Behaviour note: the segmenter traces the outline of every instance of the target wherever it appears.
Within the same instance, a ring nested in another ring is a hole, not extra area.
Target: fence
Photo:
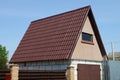
[[[0,80],[6,80],[10,80],[10,70],[0,70]],[[6,79],[6,78],[7,78],[8,79]]]
[[[10,69],[4,70],[0,70],[0,80],[67,80],[66,74],[66,70],[19,70],[19,69],[18,65],[13,64],[13,65],[10,66]]]
[[[20,70],[19,73],[19,80],[66,80],[65,72],[67,72],[65,70],[59,71],[43,71],[39,70],[41,71],[29,70]]]
[[[57,71],[58,70],[53,71],[49,71],[37,70],[20,70],[19,73],[19,80],[66,80],[66,73],[65,75],[66,71],[67,70],[63,70]],[[0,70],[0,80],[9,80],[11,79],[8,79],[8,75],[9,77],[8,73],[10,73],[10,70]],[[6,75],[7,75],[7,79],[6,79]]]

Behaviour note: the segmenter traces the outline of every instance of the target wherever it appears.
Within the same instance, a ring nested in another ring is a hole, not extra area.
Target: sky
[[[120,0],[0,0],[0,44],[6,47],[9,52],[9,59],[10,59],[20,42],[25,33],[31,22],[32,21],[50,16],[65,12],[80,8],[85,6],[90,5],[92,9],[97,25],[105,48],[107,53],[111,52],[111,42],[113,42],[114,46],[114,51],[116,52],[120,51]]]

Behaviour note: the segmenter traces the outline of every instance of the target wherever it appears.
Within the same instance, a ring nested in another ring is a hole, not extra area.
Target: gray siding
[[[120,80],[120,61],[109,61],[110,74],[110,80]]]
[[[44,61],[42,62],[32,62],[22,63],[18,63],[20,68],[20,70],[63,70],[68,69],[66,68],[70,65],[70,61]]]

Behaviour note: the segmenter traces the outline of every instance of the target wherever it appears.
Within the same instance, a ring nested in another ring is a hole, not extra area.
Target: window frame
[[[84,32],[82,32],[82,41],[80,42],[88,44],[94,44],[93,41],[93,34],[88,33]],[[85,39],[87,40],[83,39],[83,34],[88,35],[86,36],[90,36],[91,39],[89,40]]]

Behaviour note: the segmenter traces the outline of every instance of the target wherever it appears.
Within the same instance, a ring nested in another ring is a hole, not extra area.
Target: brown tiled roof
[[[46,18],[34,21],[31,23],[28,29],[20,43],[13,56],[10,62],[28,62],[33,61],[50,60],[59,60],[70,59],[74,49],[80,33],[84,23],[88,14],[91,10],[90,6],[86,6],[88,7],[85,7],[75,10],[60,14]]]

